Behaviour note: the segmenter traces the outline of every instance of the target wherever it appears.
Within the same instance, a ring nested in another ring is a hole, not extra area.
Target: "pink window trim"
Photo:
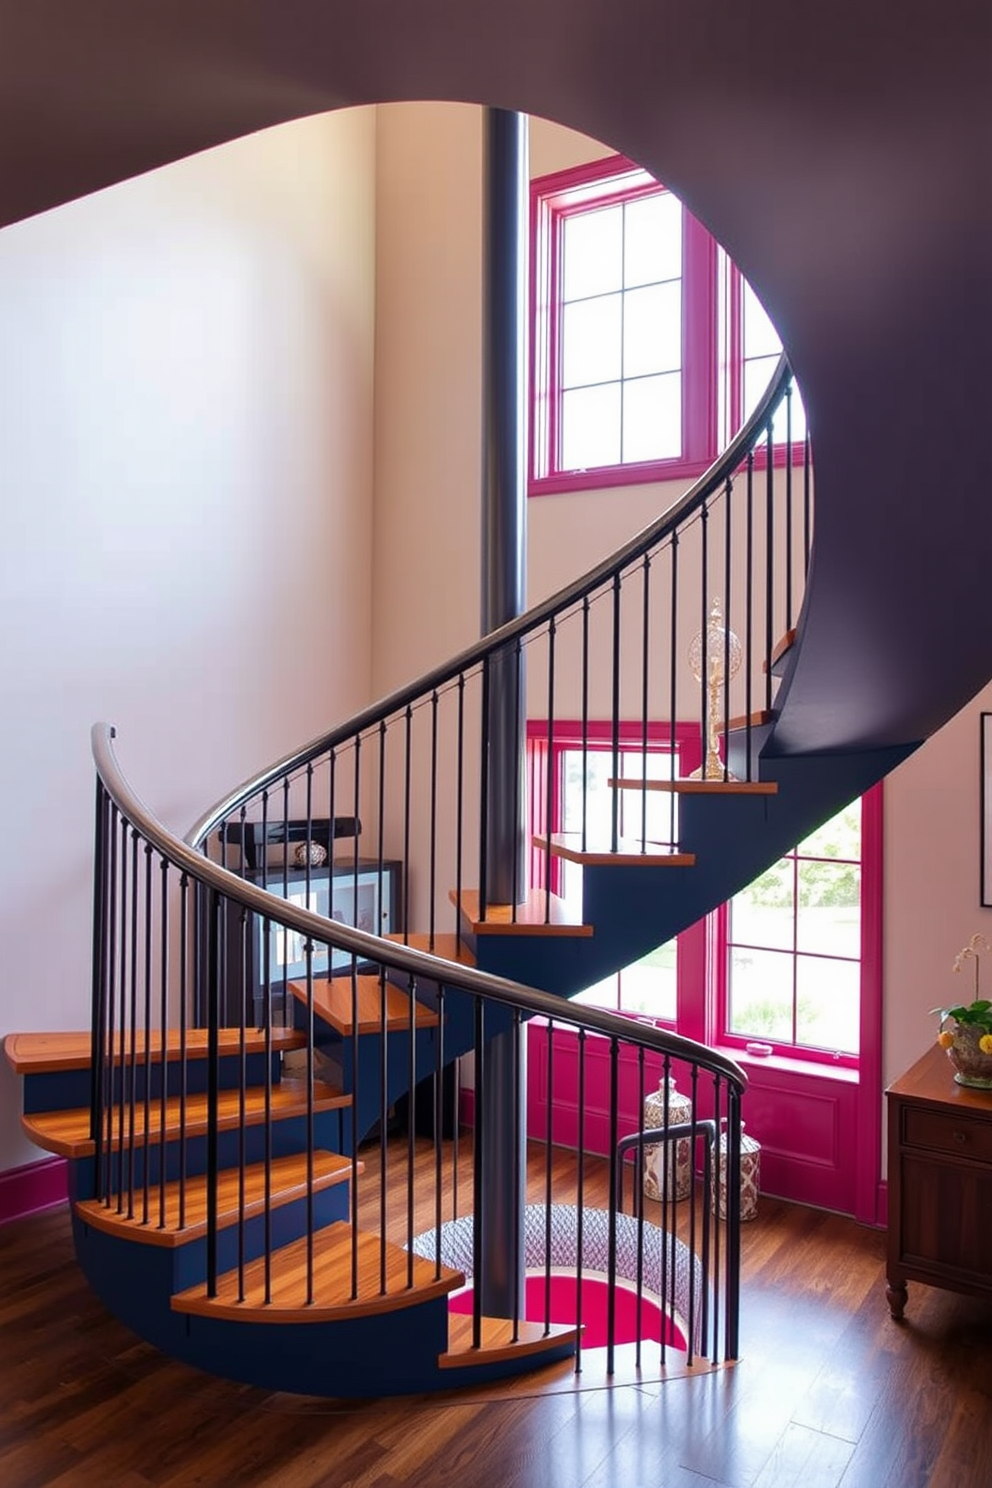
[[[584,187],[596,205],[611,205],[656,192],[658,183],[623,186],[623,178],[642,170],[626,156],[614,155],[532,180],[530,222],[531,247],[529,372],[531,389],[528,464],[528,496],[535,496],[696,479],[710,466],[725,441],[719,429],[719,380],[724,378],[728,435],[740,426],[743,369],[740,323],[741,271],[727,259],[727,329],[723,367],[718,352],[717,242],[687,209],[683,216],[682,419],[682,454],[676,458],[569,471],[558,468],[560,403],[559,328],[561,257],[561,220],[584,205],[578,198]],[[771,454],[774,468],[787,464],[786,445],[777,443]],[[596,193],[596,183],[616,179],[616,190]],[[804,463],[803,444],[793,445],[793,465]],[[761,449],[755,455],[755,469],[765,468],[768,453]]]

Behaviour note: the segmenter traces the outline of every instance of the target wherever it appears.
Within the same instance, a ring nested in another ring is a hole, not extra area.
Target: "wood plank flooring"
[[[987,1488],[992,1482],[992,1304],[912,1285],[905,1324],[892,1323],[884,1298],[884,1236],[843,1219],[762,1198],[758,1221],[744,1227],[743,1360],[731,1368],[649,1386],[543,1391],[539,1379],[470,1392],[390,1401],[333,1401],[272,1394],[218,1381],[169,1360],[110,1318],[75,1268],[65,1208],[0,1226],[0,1482],[7,1488],[228,1488],[662,1488]]]

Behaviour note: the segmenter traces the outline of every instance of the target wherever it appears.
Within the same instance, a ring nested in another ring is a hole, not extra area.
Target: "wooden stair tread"
[[[581,848],[581,832],[555,832],[550,836],[550,854],[587,867],[614,864],[634,864],[644,866],[694,866],[696,859],[693,853],[681,852],[676,848],[663,844],[647,842],[643,848],[639,842],[620,839],[616,853],[608,848]],[[549,850],[548,835],[535,835],[532,840],[535,847]]]
[[[7,1060],[16,1074],[26,1075],[88,1069],[91,1063],[91,1034],[87,1031],[10,1033],[4,1038],[3,1047]],[[147,1041],[142,1030],[137,1030],[134,1047],[135,1057],[143,1062],[146,1057],[160,1062],[162,1054],[162,1030],[154,1030]],[[305,1046],[305,1035],[291,1028],[271,1028],[272,1051],[279,1052]],[[186,1031],[185,1052],[187,1058],[206,1058],[208,1030],[197,1028]],[[230,1028],[219,1030],[221,1054],[240,1054],[242,1029]],[[266,1052],[265,1030],[247,1029],[244,1033],[246,1051],[251,1054]],[[166,1034],[166,1061],[178,1061],[184,1053],[178,1029],[169,1029]],[[113,1041],[113,1059],[117,1065],[121,1060],[121,1039],[119,1030]],[[131,1058],[131,1039],[128,1031],[124,1037],[124,1058]]]
[[[778,783],[773,781],[703,780],[696,779],[656,780],[627,777],[609,779],[608,787],[620,789],[632,789],[681,794],[737,794],[772,795],[778,792]]]
[[[476,966],[476,959],[474,953],[464,939],[452,932],[436,933],[432,937],[429,932],[395,932],[384,937],[389,940],[461,965]]]
[[[581,1330],[575,1325],[551,1324],[548,1333],[542,1323],[521,1321],[517,1326],[518,1338],[513,1340],[513,1323],[509,1320],[481,1317],[481,1343],[478,1349],[473,1348],[473,1320],[471,1314],[452,1314],[448,1315],[449,1346],[447,1352],[438,1357],[439,1368],[462,1368],[473,1365],[484,1366],[558,1349],[566,1342],[577,1342]]]
[[[265,1302],[265,1258],[248,1263],[243,1269],[243,1300],[239,1300],[239,1276],[237,1268],[218,1277],[216,1297],[208,1298],[203,1283],[173,1296],[171,1305],[177,1312],[251,1323],[318,1323],[394,1311],[441,1297],[465,1284],[463,1273],[441,1266],[439,1277],[434,1262],[415,1255],[374,1235],[359,1231],[357,1235],[357,1296],[352,1296],[352,1228],[340,1220],[313,1235],[313,1302],[307,1302],[307,1241],[305,1237],[271,1252],[271,1301]],[[386,1291],[380,1292],[381,1258],[386,1253]],[[413,1286],[407,1287],[408,1268],[412,1260]]]
[[[144,1191],[135,1190],[134,1213],[132,1217],[95,1199],[77,1202],[74,1209],[79,1218],[95,1229],[140,1243],[171,1249],[204,1236],[207,1230],[207,1185],[205,1173],[186,1178],[184,1224],[180,1227],[180,1185],[177,1180],[165,1184],[163,1217],[162,1195],[157,1184],[150,1185],[148,1196],[148,1219],[144,1220]],[[265,1212],[265,1163],[255,1163],[244,1168],[244,1205],[240,1201],[240,1176],[238,1168],[224,1169],[218,1175],[218,1228],[226,1228]],[[308,1191],[307,1159],[305,1152],[273,1158],[270,1167],[269,1204],[273,1209],[305,1197]],[[312,1191],[318,1192],[353,1177],[351,1158],[318,1149],[314,1151]],[[357,1172],[362,1173],[365,1164],[357,1162]]]
[[[382,981],[377,973],[356,975],[353,995],[352,975],[313,978],[313,1005],[316,1014],[343,1035],[350,1035],[355,1031],[354,1018],[357,1003],[357,1031],[359,1035],[382,1033]],[[386,981],[386,1031],[409,1030],[411,999],[408,992]],[[416,1006],[415,1027],[420,1028],[435,1027],[438,1021],[437,1012],[418,1002]],[[306,1007],[308,999],[307,981],[294,980],[289,983],[290,992]]]
[[[766,673],[770,671],[774,673],[778,665],[788,654],[794,646],[797,633],[796,628],[792,627],[786,631],[773,648],[770,659],[763,662],[763,669]]]
[[[749,726],[753,729],[769,726],[773,721],[775,716],[772,710],[756,710],[749,715],[741,715],[730,718],[726,724],[725,732],[743,731]]]
[[[45,1150],[67,1157],[78,1158],[93,1155],[95,1147],[90,1135],[90,1112],[89,1107],[21,1115],[22,1127],[28,1137]],[[284,1079],[271,1087],[271,1111],[273,1121],[307,1113],[306,1082]],[[149,1143],[177,1139],[181,1131],[181,1102],[177,1095],[166,1100],[164,1132],[161,1127],[161,1101],[153,1096],[150,1103]],[[207,1093],[190,1093],[186,1099],[185,1132],[187,1137],[205,1135],[207,1128]],[[239,1091],[221,1090],[218,1104],[220,1129],[231,1129],[241,1125]],[[314,1081],[314,1110],[320,1112],[351,1105],[351,1097],[320,1081]],[[265,1121],[265,1087],[251,1087],[245,1093],[245,1125],[256,1125]],[[134,1142],[144,1142],[144,1099],[135,1102],[133,1137]],[[115,1149],[119,1144],[118,1108],[114,1107],[110,1141]],[[126,1144],[132,1137],[129,1113],[125,1112],[124,1136]]]
[[[515,906],[488,903],[484,920],[480,918],[480,898],[477,890],[462,890],[460,900],[453,889],[450,894],[451,901],[458,907],[475,935],[513,935],[590,937],[593,933],[593,926],[584,924],[573,915],[562,899],[555,895],[548,896],[543,889],[532,889],[524,901]]]

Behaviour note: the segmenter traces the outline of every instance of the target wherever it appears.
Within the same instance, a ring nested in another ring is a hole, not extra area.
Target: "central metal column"
[[[526,355],[528,156],[527,116],[499,110],[485,111],[482,572],[482,629],[484,635],[523,612],[525,601],[526,545]],[[482,1139],[481,1197],[485,1220],[478,1278],[483,1313],[506,1318],[523,1309],[525,1157],[525,1066],[523,1037],[510,1030],[486,1041],[480,1054],[478,1123]],[[489,725],[486,816],[486,903],[512,903],[522,897],[525,885],[525,682],[522,656],[512,648],[490,662],[487,697]]]

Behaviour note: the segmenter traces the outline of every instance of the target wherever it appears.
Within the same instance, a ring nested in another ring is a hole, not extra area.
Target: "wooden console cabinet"
[[[888,1232],[887,1297],[893,1318],[901,1318],[907,1302],[907,1281],[918,1281],[974,1295],[992,1296],[992,1092],[957,1086],[946,1053],[935,1045],[886,1091],[888,1110]]]

